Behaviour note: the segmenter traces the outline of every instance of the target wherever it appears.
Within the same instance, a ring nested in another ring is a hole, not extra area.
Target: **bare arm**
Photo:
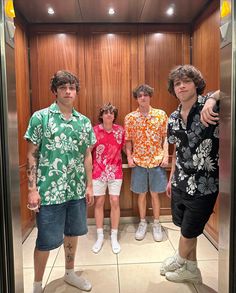
[[[130,166],[131,168],[136,166],[136,165],[133,160],[132,153],[133,148],[132,146],[132,142],[131,140],[127,140],[126,143],[126,151],[129,168]]]
[[[36,145],[29,141],[28,143],[27,162],[27,167],[28,187],[28,208],[33,210],[36,212],[40,211],[37,209],[40,207],[41,199],[39,193],[37,189],[37,176],[38,156],[38,149],[39,151],[38,145]]]
[[[218,101],[220,100],[220,90],[218,90],[209,96],[209,97],[205,103],[205,104],[201,112],[201,117],[200,119],[203,124],[207,127],[210,125],[208,124],[216,124],[219,119],[219,113],[214,112],[213,109],[217,102]]]
[[[94,201],[92,185],[92,160],[91,149],[92,148],[88,147],[85,154],[84,164],[86,175],[86,181],[87,179],[86,186],[86,199],[88,206],[89,206],[93,205]]]
[[[169,144],[168,146],[167,136],[166,138],[165,136],[163,144],[164,156],[160,166],[163,167],[167,167],[168,165],[169,160],[168,149]]]
[[[167,190],[166,190],[168,198],[169,197],[171,197],[171,179],[173,175],[175,170],[176,158],[176,145],[174,145],[174,148],[172,158],[172,162],[170,175],[169,180],[167,186]]]

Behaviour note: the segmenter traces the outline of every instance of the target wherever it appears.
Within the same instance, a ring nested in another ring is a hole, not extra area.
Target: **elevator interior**
[[[106,94],[113,103],[119,106],[120,114],[118,122],[122,124],[124,116],[136,107],[131,97],[131,90],[139,83],[144,81],[153,85],[156,90],[156,94],[153,98],[154,105],[164,109],[169,115],[178,103],[171,99],[166,90],[166,78],[169,71],[173,66],[182,63],[190,63],[198,67],[203,73],[207,81],[207,90],[213,90],[220,87],[220,1],[198,0],[191,1],[187,0],[179,1],[149,0],[106,1],[84,0],[56,1],[36,0],[27,1],[23,0],[14,0],[16,15],[15,55],[16,89],[18,124],[19,158],[21,221],[23,238],[28,234],[34,224],[34,215],[27,209],[26,144],[23,137],[30,116],[34,111],[47,106],[51,103],[52,98],[48,89],[48,81],[53,73],[62,67],[73,71],[78,74],[82,82],[81,99],[76,106],[84,114],[88,116],[95,124],[97,110],[100,105],[106,101]],[[129,190],[130,174],[124,163],[125,185],[122,189],[126,199],[121,199],[121,216],[126,217],[137,217],[137,204]],[[216,246],[218,245],[219,225],[219,203],[218,203],[206,229],[209,236]],[[169,200],[162,194],[162,216],[169,216],[171,212]],[[115,13],[108,14],[109,8],[113,8]],[[93,218],[93,210],[89,210],[89,217]],[[106,215],[110,214],[108,203],[106,209]]]

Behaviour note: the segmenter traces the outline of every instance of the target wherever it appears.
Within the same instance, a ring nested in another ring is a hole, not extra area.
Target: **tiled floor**
[[[89,233],[79,239],[78,252],[76,259],[76,272],[85,276],[93,283],[92,293],[160,293],[172,293],[176,292],[187,293],[212,293],[217,292],[218,287],[217,283],[218,267],[218,252],[205,236],[199,237],[198,244],[198,254],[199,264],[203,277],[203,285],[180,284],[169,282],[164,277],[159,274],[160,263],[167,257],[173,255],[178,245],[179,231],[178,227],[171,223],[162,223],[165,233],[164,241],[159,243],[153,241],[151,230],[151,225],[149,225],[149,231],[143,241],[135,241],[134,236],[136,225],[130,224],[124,224],[120,225],[120,236],[121,252],[117,255],[113,254],[111,250],[108,226],[105,226],[105,242],[102,249],[98,254],[94,254],[91,249],[96,237],[96,226],[89,226]],[[81,291],[64,283],[62,277],[64,273],[64,252],[62,247],[51,252],[44,277],[43,284],[45,287],[44,293],[76,293]],[[35,228],[23,244],[24,266],[24,293],[30,293],[33,280],[33,252],[36,235],[36,230]]]

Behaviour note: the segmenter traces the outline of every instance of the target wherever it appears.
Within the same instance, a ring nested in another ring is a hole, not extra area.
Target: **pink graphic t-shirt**
[[[104,129],[102,124],[94,126],[94,131],[97,141],[95,145],[92,153],[93,157],[93,170],[92,177],[97,180],[106,181],[117,179],[122,179],[123,175],[122,170],[122,162],[121,151],[123,147],[124,143],[124,131],[123,127],[119,125],[113,124],[112,130],[108,132]]]

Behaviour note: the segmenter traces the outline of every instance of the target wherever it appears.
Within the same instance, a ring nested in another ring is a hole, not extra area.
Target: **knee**
[[[119,197],[117,196],[110,196],[110,201],[111,207],[118,208],[119,206]]]
[[[97,198],[95,200],[95,208],[99,209],[103,209],[104,205],[104,201],[105,202],[103,199]]]

